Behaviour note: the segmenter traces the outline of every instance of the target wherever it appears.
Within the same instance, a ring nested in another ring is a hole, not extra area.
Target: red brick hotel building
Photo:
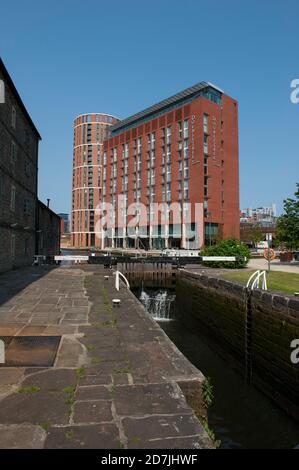
[[[75,246],[128,247],[152,249],[173,248],[196,248],[213,243],[216,237],[239,237],[239,181],[238,158],[238,103],[217,87],[209,83],[201,82],[183,91],[122,121],[115,120],[103,142],[103,150],[97,163],[101,169],[98,196],[93,207],[83,206],[84,214],[93,213],[93,226],[78,227],[78,218],[73,214],[73,242]],[[73,211],[78,209],[74,200]]]

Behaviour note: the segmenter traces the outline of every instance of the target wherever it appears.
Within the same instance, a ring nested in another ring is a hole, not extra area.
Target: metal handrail
[[[251,275],[246,285],[247,288],[251,288],[252,291],[255,288],[259,288],[260,280],[261,278],[262,280],[262,284],[261,288],[264,290],[267,290],[267,282],[266,273],[265,269],[264,271],[257,270]]]
[[[115,273],[115,287],[118,292],[120,289],[120,276],[123,279],[126,285],[127,289],[130,289],[130,285],[128,280],[127,279],[121,272],[117,270]]]

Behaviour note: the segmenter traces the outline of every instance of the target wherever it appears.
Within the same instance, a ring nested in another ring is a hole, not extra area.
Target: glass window
[[[204,114],[203,121],[204,132],[207,133],[208,133],[208,115],[206,114]]]
[[[188,133],[189,125],[188,120],[185,120],[184,123],[184,137],[186,138],[188,137]]]

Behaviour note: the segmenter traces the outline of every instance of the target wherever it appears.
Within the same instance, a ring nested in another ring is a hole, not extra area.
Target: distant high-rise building
[[[242,210],[240,216],[240,218],[241,222],[246,223],[246,222],[251,223],[268,222],[272,223],[274,222],[276,217],[277,217],[277,211],[276,204],[272,202],[271,206],[263,206],[255,208],[247,208]]]
[[[57,215],[61,218],[62,222],[61,227],[61,233],[64,234],[69,233],[70,229],[69,224],[69,214],[67,213],[58,213]]]
[[[74,122],[73,174],[72,191],[72,214],[71,221],[72,245],[78,247],[86,247],[99,245],[99,242],[95,236],[95,210],[101,200],[102,192],[101,184],[102,172],[102,148],[104,139],[109,137],[110,128],[119,121],[116,117],[102,113],[93,113],[89,114],[83,114],[77,117]]]

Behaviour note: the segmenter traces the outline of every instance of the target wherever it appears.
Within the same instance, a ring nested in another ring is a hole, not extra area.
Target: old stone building
[[[25,107],[19,94],[2,60],[0,58],[0,272],[6,271],[12,268],[32,264],[37,246],[37,230],[43,229],[37,226],[38,204],[37,194],[38,158],[38,145],[41,138]],[[59,237],[59,230],[57,236]]]
[[[38,201],[37,220],[36,250],[36,254],[40,255],[49,256],[54,254],[58,254],[60,250],[60,238],[61,218],[54,212],[48,207],[40,201]]]

